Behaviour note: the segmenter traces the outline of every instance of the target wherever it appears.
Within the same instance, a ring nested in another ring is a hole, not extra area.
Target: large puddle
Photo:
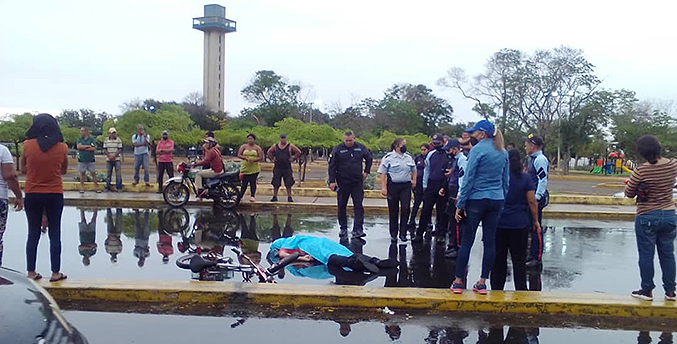
[[[219,238],[223,231],[228,231],[243,239],[245,249],[252,257],[262,257],[263,265],[267,266],[265,259],[271,241],[279,237],[300,234],[322,236],[338,241],[338,227],[335,216],[323,214],[223,213],[208,208],[175,210],[171,214],[166,210],[100,209],[65,207],[63,216],[62,241],[62,269],[72,278],[81,278],[186,280],[191,278],[191,272],[177,268],[175,262],[192,243],[206,248],[222,243]],[[627,294],[639,285],[636,246],[632,222],[581,220],[546,220],[545,226],[550,227],[544,237],[544,266],[542,271],[531,271],[530,282],[546,291],[561,291]],[[391,245],[388,230],[388,221],[386,217],[367,216],[365,220],[366,240],[344,242],[351,250],[378,257],[393,257],[400,261],[399,274],[359,280],[352,280],[334,276],[322,266],[304,269],[290,267],[280,283],[305,284],[366,284],[370,286],[407,286],[446,288],[450,286],[455,262],[443,257],[444,246],[432,244],[413,249],[411,245]],[[24,213],[10,212],[5,238],[4,266],[21,270],[25,269],[26,220]],[[44,275],[49,272],[48,238],[45,233],[41,239],[38,257],[38,271]],[[474,280],[479,274],[481,255],[481,235],[478,234],[470,262],[470,279]],[[197,223],[198,230],[193,238],[186,238],[183,234]],[[243,279],[235,273],[229,280],[239,282]],[[189,219],[181,223],[186,213]],[[512,284],[508,282],[507,289],[513,289]]]
[[[73,325],[86,335],[91,343],[183,343],[196,337],[203,341],[231,343],[365,343],[490,344],[535,344],[602,343],[673,344],[673,335],[669,329],[654,331],[647,329],[623,330],[611,329],[535,327],[526,323],[509,325],[499,320],[490,320],[474,315],[462,314],[432,318],[420,318],[410,315],[399,317],[365,320],[347,316],[338,316],[326,319],[312,319],[301,317],[269,317],[243,312],[234,312],[219,316],[162,315],[67,311],[66,316]]]

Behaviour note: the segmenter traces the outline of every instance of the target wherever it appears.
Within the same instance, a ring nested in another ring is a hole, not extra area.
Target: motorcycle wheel
[[[240,191],[235,185],[228,183],[223,183],[219,185],[218,184],[216,192],[217,196],[214,199],[216,205],[224,209],[231,209],[237,206],[241,200],[241,196]]]
[[[184,206],[188,202],[190,195],[188,188],[184,184],[172,182],[164,189],[163,194],[164,201],[169,205],[175,207],[179,207]]]

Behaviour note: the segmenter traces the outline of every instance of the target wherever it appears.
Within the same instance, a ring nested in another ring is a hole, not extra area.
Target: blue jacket
[[[426,189],[430,184],[434,184],[437,186],[446,186],[447,178],[445,175],[447,167],[448,168],[450,160],[446,152],[440,149],[436,149],[431,151],[430,151],[426,157],[426,164],[424,170],[424,177],[422,181],[423,189]]]
[[[325,265],[327,264],[330,256],[335,255],[350,257],[354,255],[354,253],[344,246],[327,238],[299,235],[286,238],[280,238],[274,241],[270,247],[269,257],[277,257],[277,252],[281,249],[287,249],[292,250],[299,249],[305,252],[319,262]]]
[[[543,153],[539,150],[530,156],[528,166],[528,172],[533,180],[537,185],[535,197],[539,202],[544,195],[547,189],[549,164],[548,160]]]
[[[463,182],[458,199],[457,204],[457,209],[464,209],[468,199],[477,200],[481,199],[498,200],[504,200],[509,190],[509,173],[508,154],[506,150],[499,151],[494,147],[492,139],[484,139],[472,148],[468,156],[468,161]]]

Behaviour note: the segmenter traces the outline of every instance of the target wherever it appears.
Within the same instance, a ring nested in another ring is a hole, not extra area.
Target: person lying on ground
[[[269,259],[274,262],[278,260],[286,257],[296,252],[300,254],[299,261],[316,262],[329,266],[337,266],[359,272],[379,273],[382,269],[386,270],[398,266],[398,261],[391,259],[382,260],[378,258],[354,253],[344,246],[331,240],[326,238],[299,235],[286,238],[279,238],[272,243],[268,255]]]

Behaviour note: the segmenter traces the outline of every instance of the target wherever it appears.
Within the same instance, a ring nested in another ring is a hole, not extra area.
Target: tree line
[[[249,103],[236,118],[226,113],[208,111],[199,92],[191,93],[180,102],[135,99],[121,105],[122,115],[116,116],[87,109],[65,110],[58,116],[66,143],[72,146],[79,135],[79,128],[86,125],[100,142],[109,128],[115,126],[124,144],[129,145],[137,124],[145,125],[149,134],[156,139],[167,129],[177,146],[186,148],[198,145],[207,130],[212,131],[222,147],[236,149],[244,142],[247,134],[254,133],[262,147],[268,147],[276,143],[281,132],[287,134],[291,142],[303,149],[321,151],[330,149],[341,141],[344,131],[352,130],[361,142],[374,152],[386,152],[395,136],[404,136],[412,147],[428,141],[431,134],[439,132],[456,138],[470,123],[454,123],[454,109],[448,101],[438,96],[428,86],[404,83],[396,84],[385,90],[382,97],[361,99],[346,107],[338,103],[330,104],[324,112],[311,102],[312,89],[269,70],[257,71],[239,93]],[[677,130],[672,103],[657,104],[639,101],[632,90],[611,90],[602,88],[602,80],[595,73],[595,66],[587,60],[581,50],[563,46],[529,53],[512,49],[502,49],[488,58],[483,72],[469,76],[461,67],[453,67],[437,82],[438,86],[455,91],[476,103],[472,110],[481,116],[495,122],[505,132],[506,142],[521,147],[522,138],[532,132],[545,138],[547,155],[573,158],[602,156],[612,149],[621,149],[632,159],[638,158],[634,144],[639,136],[648,133],[658,136],[665,148],[665,156],[673,156],[677,150]],[[32,121],[32,114],[16,114],[0,123],[0,141],[14,143],[17,155],[25,133]],[[568,172],[568,163],[563,163],[564,172]]]

